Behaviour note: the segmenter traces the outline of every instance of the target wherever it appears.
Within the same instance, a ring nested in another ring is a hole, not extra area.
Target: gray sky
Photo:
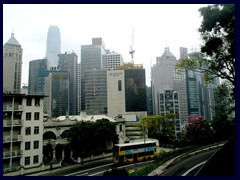
[[[200,35],[197,30],[200,26],[202,20],[198,8],[208,6],[203,4],[168,4],[110,4],[100,4],[96,5],[92,4],[68,4],[59,5],[55,4],[33,4],[29,5],[25,4],[3,4],[3,44],[6,43],[11,36],[13,28],[15,37],[22,46],[23,50],[22,83],[28,83],[28,75],[29,61],[45,57],[46,47],[47,32],[50,25],[58,25],[61,35],[61,52],[74,51],[78,56],[78,60],[80,63],[80,58],[81,45],[86,45],[91,44],[92,38],[97,37],[102,37],[107,49],[117,52],[122,54],[124,62],[131,62],[131,57],[129,53],[132,40],[132,33],[134,28],[134,62],[138,64],[142,64],[146,70],[146,83],[150,86],[150,68],[156,61],[156,57],[162,55],[166,46],[167,45],[175,56],[179,59],[179,47],[187,47],[189,52],[200,49],[201,40]]]

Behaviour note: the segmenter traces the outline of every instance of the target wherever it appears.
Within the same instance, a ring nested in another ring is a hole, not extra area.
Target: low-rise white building
[[[33,168],[34,167],[41,166],[42,162],[43,140],[42,141],[43,127],[43,96],[36,95],[14,94],[3,94],[3,168],[4,174],[12,172],[23,169]]]

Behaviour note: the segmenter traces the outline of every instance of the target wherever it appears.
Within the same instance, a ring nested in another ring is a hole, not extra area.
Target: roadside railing
[[[200,147],[198,145],[197,147],[195,146],[188,147],[177,149],[167,152],[163,154],[158,155],[153,163],[142,168],[130,174],[130,176],[146,176],[164,163],[171,159],[176,158],[165,168],[168,168],[173,165],[191,156],[193,156],[199,153],[201,153],[205,151],[208,151],[212,149],[218,148],[224,145],[227,142],[219,142],[221,143],[216,143]]]

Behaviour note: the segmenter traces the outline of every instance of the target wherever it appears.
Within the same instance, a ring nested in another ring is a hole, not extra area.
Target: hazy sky
[[[46,53],[46,42],[48,29],[50,25],[58,25],[61,35],[61,52],[74,51],[78,56],[78,61],[81,61],[80,53],[81,49],[81,45],[90,45],[93,37],[102,37],[107,49],[117,52],[122,54],[124,62],[131,62],[131,57],[129,53],[132,42],[132,33],[134,28],[134,62],[138,64],[142,64],[146,70],[146,83],[150,86],[150,68],[156,61],[156,57],[160,56],[164,53],[164,49],[167,45],[174,56],[179,57],[179,47],[187,47],[189,52],[200,48],[201,40],[199,33],[197,30],[200,26],[202,20],[198,8],[208,6],[203,4],[198,5],[196,4],[168,4],[113,4],[109,5],[105,4],[100,4],[96,5],[90,4],[68,4],[59,5],[55,4],[33,4],[29,5],[25,4],[3,4],[3,45],[8,41],[14,28],[15,37],[21,45],[23,49],[22,82],[28,84],[28,75],[29,61],[44,58]]]

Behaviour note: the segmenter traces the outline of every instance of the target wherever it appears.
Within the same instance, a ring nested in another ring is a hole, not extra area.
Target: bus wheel
[[[151,157],[148,157],[148,160],[151,160]]]
[[[126,159],[125,164],[129,164],[129,161],[127,160]]]
[[[146,161],[146,158],[144,156],[143,161]]]

